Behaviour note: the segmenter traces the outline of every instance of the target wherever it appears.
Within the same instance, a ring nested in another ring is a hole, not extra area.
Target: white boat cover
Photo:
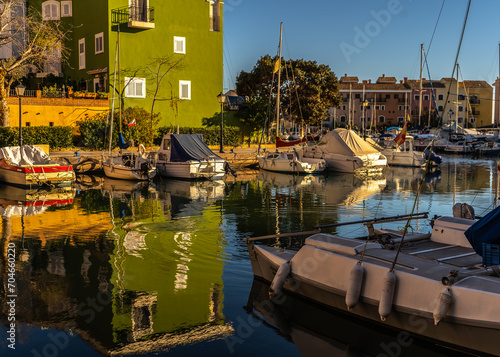
[[[351,156],[356,156],[372,154],[380,154],[379,151],[366,142],[353,131],[344,129],[336,129],[329,132],[322,137],[321,142],[325,144],[325,152]]]
[[[32,145],[24,145],[21,147],[17,146],[0,148],[0,159],[5,158],[10,165],[18,166],[27,165],[49,165],[56,164],[40,147]]]

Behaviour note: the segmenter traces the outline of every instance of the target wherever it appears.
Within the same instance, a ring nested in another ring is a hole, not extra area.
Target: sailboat
[[[121,115],[122,111],[121,105],[122,101],[120,100],[119,108],[120,112],[120,118],[119,123],[120,127],[119,138],[119,146],[120,150],[117,156],[112,156],[112,144],[115,95],[113,95],[112,104],[109,140],[109,155],[106,160],[103,159],[103,167],[105,175],[110,178],[129,180],[148,180],[153,178],[156,174],[156,167],[147,159],[144,145],[140,143],[137,153],[133,152],[124,152],[121,150],[126,150],[131,144],[130,142],[126,143],[123,136]],[[113,89],[116,88],[116,77],[117,63],[119,65],[119,50],[120,24],[118,23],[117,43],[115,57],[115,67],[113,85]],[[119,89],[120,97],[122,91]]]
[[[326,162],[321,158],[304,158],[300,153],[295,150],[292,152],[279,152],[277,149],[276,152],[268,152],[257,156],[259,167],[264,170],[288,173],[297,173],[310,174],[319,173],[325,170],[326,166]],[[280,96],[281,74],[281,52],[282,40],[283,22],[280,25],[280,38],[279,43],[278,58],[275,64],[274,72],[278,73],[277,87],[276,112],[276,147],[289,147],[306,141],[306,138],[290,141],[285,141],[279,137],[280,111]]]

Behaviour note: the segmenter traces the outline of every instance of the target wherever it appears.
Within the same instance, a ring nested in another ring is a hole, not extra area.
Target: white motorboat
[[[124,152],[117,156],[111,156],[104,160],[102,165],[106,176],[110,178],[125,180],[148,180],[153,178],[156,174],[157,170],[148,159],[144,157],[144,150],[142,153]]]
[[[33,187],[39,186],[70,185],[76,178],[75,174],[71,165],[61,165],[53,161],[40,147],[31,145],[24,145],[22,146],[17,146],[0,148],[0,181],[15,185]]]
[[[358,172],[378,172],[388,165],[386,157],[351,130],[341,129],[336,129],[329,132],[323,136],[318,144],[306,146],[303,150],[303,157],[310,158],[325,159],[328,171],[351,173]]]
[[[422,167],[426,165],[429,153],[431,156],[430,162],[431,166],[437,165],[441,163],[442,159],[440,156],[430,153],[429,148],[424,152],[414,150],[413,137],[407,136],[405,141],[402,145],[398,146],[394,140],[387,141],[383,141],[384,146],[376,146],[383,155],[387,158],[387,162],[389,166],[419,167]]]
[[[226,172],[227,163],[224,159],[216,155],[205,143],[201,134],[169,134],[163,137],[160,149],[156,152],[150,153],[149,159],[156,165],[158,172],[161,176],[189,179],[222,179]]]
[[[476,253],[479,242],[473,237],[470,244],[464,233],[477,221],[469,219],[452,217],[440,217],[433,220],[430,233],[402,233],[398,231],[374,229],[373,224],[408,219],[407,215],[376,220],[355,222],[367,225],[370,233],[367,239],[348,239],[335,235],[321,233],[318,226],[316,231],[273,235],[246,239],[254,276],[271,282],[270,296],[279,302],[282,292],[289,292],[303,296],[317,303],[348,312],[354,316],[414,333],[447,344],[458,345],[474,351],[498,355],[498,339],[500,328],[500,288],[498,246],[492,245],[490,253],[483,251],[483,258]],[[300,248],[284,248],[277,243],[277,239],[310,235]],[[481,220],[489,219],[490,224],[497,225],[500,207]],[[272,238],[272,246],[253,244],[257,241],[261,242]],[[426,218],[426,212],[413,217]],[[484,237],[486,233],[477,231],[478,236]]]
[[[457,141],[459,142],[450,143],[444,148],[445,152],[456,153],[472,153],[475,151],[473,146],[469,144],[465,141]]]
[[[290,152],[268,152],[257,156],[259,167],[264,170],[284,173],[303,174],[317,174],[323,172],[326,167],[326,162],[324,159],[314,158],[306,158],[299,154],[297,150],[294,150]]]
[[[480,155],[492,156],[496,156],[500,154],[500,143],[498,142],[493,142],[489,141],[491,142],[486,142],[482,145],[479,145],[475,147],[475,152]]]

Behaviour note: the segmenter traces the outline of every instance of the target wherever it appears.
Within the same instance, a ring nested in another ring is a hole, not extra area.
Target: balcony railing
[[[152,7],[138,6],[134,5],[132,6],[125,7],[114,9],[112,11],[112,24],[116,25],[119,24],[127,23],[129,28],[138,28],[145,29],[154,28],[154,8]]]

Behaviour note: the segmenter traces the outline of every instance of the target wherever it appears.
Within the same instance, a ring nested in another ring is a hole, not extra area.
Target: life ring
[[[138,148],[139,155],[144,158],[145,156],[145,148],[143,144],[140,144]]]
[[[420,139],[419,142],[419,143],[421,146],[425,145],[425,140],[424,139]]]

